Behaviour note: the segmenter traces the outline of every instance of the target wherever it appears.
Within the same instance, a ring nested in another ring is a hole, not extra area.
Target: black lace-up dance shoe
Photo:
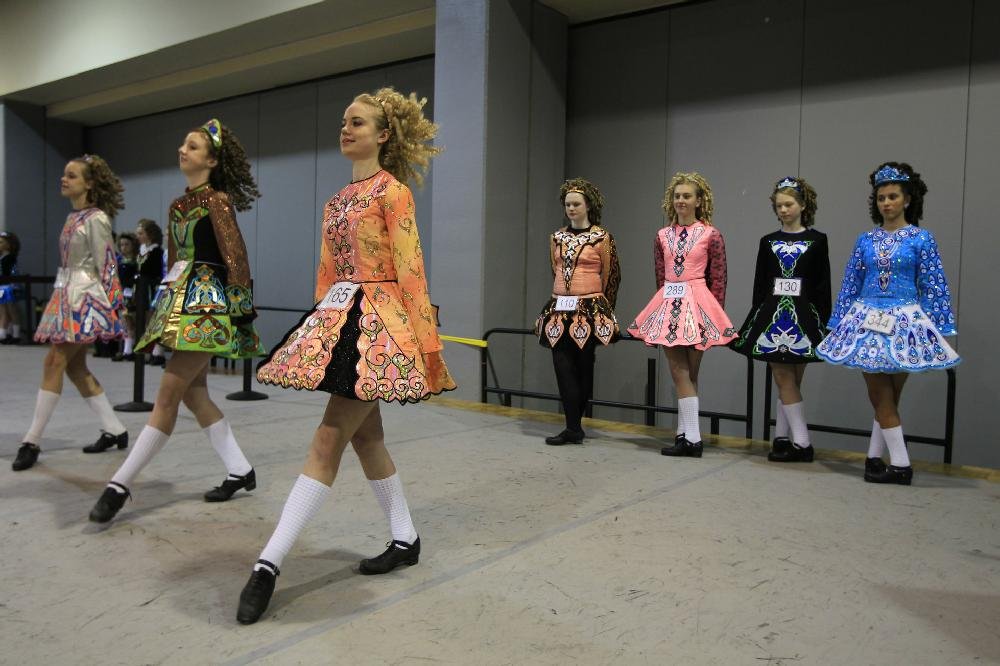
[[[870,472],[866,470],[864,477],[865,482],[887,484],[911,485],[913,474],[912,466],[899,467],[890,464],[881,472]]]
[[[131,498],[129,490],[124,486],[114,482],[110,482],[92,509],[89,515],[90,521],[100,523],[106,523],[112,520],[125,503],[126,499]],[[124,491],[124,493],[119,492],[110,486],[114,486]]]
[[[114,447],[121,449],[127,448],[128,444],[128,435],[127,430],[118,435],[113,435],[103,431],[100,437],[94,444],[86,446],[82,450],[86,453],[100,453]]]
[[[40,453],[40,447],[36,444],[25,442],[20,446],[15,459],[12,464],[12,471],[22,471],[31,468],[36,462]]]
[[[585,437],[584,431],[573,431],[566,429],[557,435],[544,438],[547,445],[556,446],[574,443],[580,443]]]
[[[686,439],[684,434],[680,434],[675,437],[675,442],[673,446],[661,448],[661,455],[673,457],[690,457],[701,458],[703,451],[703,443],[700,441],[693,444]]]
[[[881,474],[885,472],[886,468],[886,463],[879,457],[866,457],[865,464],[865,476],[872,474]]]
[[[256,487],[256,483],[255,472],[252,468],[246,475],[238,477],[235,479],[228,478],[224,480],[222,484],[205,493],[204,498],[206,502],[221,502],[229,500],[237,490],[244,489],[248,491],[253,491]]]
[[[794,445],[790,440],[786,440],[789,444],[780,448],[776,447],[768,454],[768,461],[783,463],[802,462],[813,462],[814,458],[814,448],[810,445],[801,448]]]
[[[419,537],[411,544],[396,540],[387,543],[388,549],[377,557],[361,560],[359,568],[361,574],[368,575],[385,574],[402,565],[410,566],[418,564],[421,545]]]
[[[244,625],[256,623],[266,610],[275,588],[276,578],[280,573],[277,567],[264,559],[257,562],[271,568],[274,572],[264,567],[253,571],[247,583],[241,591],[237,615],[237,621]]]

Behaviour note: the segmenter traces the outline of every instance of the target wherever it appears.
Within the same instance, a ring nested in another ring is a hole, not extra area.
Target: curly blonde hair
[[[93,185],[86,196],[88,202],[106,213],[110,218],[114,218],[120,210],[124,209],[123,187],[119,179],[105,160],[97,155],[86,154],[70,160],[83,166],[83,178]]]
[[[677,214],[673,207],[672,202],[676,186],[682,184],[690,184],[694,186],[696,191],[696,196],[701,198],[701,204],[696,209],[696,218],[705,223],[711,225],[714,211],[714,202],[711,188],[703,176],[697,172],[676,172],[668,185],[662,205],[663,209],[666,213],[671,224],[677,223]]]
[[[798,189],[794,187],[779,187],[779,185],[787,179],[783,179],[777,183],[770,197],[773,212],[777,215],[775,198],[779,194],[784,194],[793,197],[803,209],[800,218],[801,224],[805,227],[813,226],[815,219],[815,214],[818,208],[816,190],[802,178],[793,179],[798,185]]]
[[[418,98],[414,92],[407,97],[390,87],[383,87],[373,94],[365,93],[357,96],[354,101],[367,104],[376,110],[376,126],[379,131],[389,129],[389,138],[379,149],[379,164],[400,182],[405,184],[412,182],[422,187],[424,173],[427,169],[431,158],[440,153],[442,149],[431,145],[439,127],[423,115],[423,108],[428,99]]]
[[[560,189],[560,202],[564,204],[567,194],[574,191],[578,192],[583,195],[586,201],[588,210],[588,219],[592,225],[601,225],[601,214],[605,201],[599,190],[594,184],[583,178],[572,178],[564,182]]]

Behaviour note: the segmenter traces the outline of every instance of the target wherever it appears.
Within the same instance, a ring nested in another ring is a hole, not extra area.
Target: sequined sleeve
[[[415,210],[412,194],[407,186],[397,182],[392,182],[380,200],[391,247],[391,254],[403,300],[411,326],[421,350],[425,354],[442,350],[442,344],[437,333],[434,312],[430,302],[426,280],[421,245],[415,218]]]
[[[929,316],[943,335],[957,335],[954,313],[951,304],[951,296],[935,237],[928,231],[923,229],[919,250],[919,258],[916,277],[919,303],[924,312]]]
[[[613,309],[616,305],[617,297],[621,281],[621,277],[619,260],[613,236],[609,232],[602,244],[602,285],[604,294]]]
[[[707,286],[720,305],[724,308],[727,285],[727,261],[724,240],[722,234],[717,229],[712,228],[707,250],[708,254],[708,260],[705,277]]]
[[[854,248],[846,264],[841,288],[835,303],[833,312],[828,323],[828,328],[835,328],[857,298],[863,286],[865,278],[865,268],[863,246],[866,234],[861,234],[857,240]]]
[[[225,194],[218,192],[213,192],[206,202],[216,241],[227,270],[226,296],[229,303],[229,314],[234,324],[247,323],[255,318],[256,314],[253,303],[249,265],[245,243],[237,224],[234,211]]]
[[[85,221],[85,231],[90,250],[93,257],[100,280],[113,309],[119,309],[124,307],[124,298],[118,274],[111,223],[105,213],[99,211],[88,216]]]
[[[557,272],[557,257],[560,252],[556,236],[554,233],[550,235],[549,250],[550,267],[551,267],[553,279],[555,279]]]
[[[759,243],[755,269],[754,282],[752,292],[751,309],[758,307],[764,300],[768,294],[766,288],[770,273],[768,266],[769,255],[773,255],[768,249],[768,241],[762,238]]]
[[[654,238],[653,248],[654,256],[654,267],[657,289],[662,288],[666,279],[665,270],[664,255],[659,231]]]

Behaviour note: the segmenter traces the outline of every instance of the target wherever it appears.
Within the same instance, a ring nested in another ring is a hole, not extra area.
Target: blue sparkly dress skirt
[[[890,232],[879,227],[860,235],[846,267],[842,286],[828,325],[830,332],[817,347],[817,354],[823,360],[873,373],[917,372],[954,367],[962,360],[943,337],[957,334],[951,297],[935,239],[929,231],[912,225]]]

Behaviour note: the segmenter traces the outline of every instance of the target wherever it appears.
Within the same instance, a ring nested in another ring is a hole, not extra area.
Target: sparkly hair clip
[[[908,182],[910,178],[909,174],[889,165],[885,165],[875,173],[874,184],[877,187],[884,184],[893,183]]]
[[[222,127],[220,121],[217,119],[213,118],[200,127],[204,131],[208,134],[215,148],[221,147],[222,139]]]
[[[779,189],[790,188],[802,193],[802,187],[799,181],[791,177],[785,177],[777,183],[775,189]]]
[[[391,118],[387,108],[385,104],[381,99],[374,95],[371,95],[371,98],[376,101],[381,108],[386,118],[387,122],[391,124]]]

